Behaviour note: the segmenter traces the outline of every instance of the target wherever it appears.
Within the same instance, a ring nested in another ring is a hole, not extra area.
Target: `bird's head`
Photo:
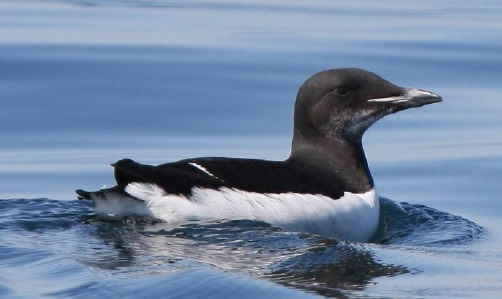
[[[363,134],[373,123],[386,115],[410,108],[417,107],[441,101],[441,97],[431,92],[419,89],[401,87],[389,82],[375,74],[361,69],[348,68],[346,69],[333,69],[320,72],[307,79],[298,92],[295,108],[294,125],[295,139],[300,140],[307,138],[335,138],[348,140],[354,142],[360,142]]]

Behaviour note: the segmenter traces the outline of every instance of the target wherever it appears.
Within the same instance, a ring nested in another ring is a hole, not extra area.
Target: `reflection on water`
[[[97,284],[93,278],[87,275],[98,270],[99,284],[114,284],[109,275],[130,279],[148,277],[177,275],[179,271],[195,270],[208,267],[231,273],[237,273],[270,280],[285,286],[327,296],[340,296],[352,291],[359,291],[373,284],[376,277],[389,277],[406,273],[417,273],[421,269],[412,269],[403,265],[383,263],[376,258],[371,245],[342,242],[313,235],[286,232],[265,223],[245,220],[216,223],[193,223],[175,229],[154,219],[130,217],[114,222],[104,222],[92,215],[91,204],[78,201],[57,201],[44,199],[32,200],[1,200],[2,259],[5,268],[30,266],[35,273],[45,273],[49,271],[53,280],[64,279],[65,271],[75,272],[75,262],[87,268],[78,267],[78,276],[83,278],[75,288],[80,292],[85,286]],[[479,237],[483,230],[473,222],[420,205],[398,204],[386,199],[381,199],[383,216],[380,243],[404,246],[428,246],[442,244],[457,245]],[[53,294],[68,295],[73,290],[70,286]],[[173,291],[180,286],[176,284],[172,286],[162,286],[165,292]],[[38,260],[60,261],[52,266]],[[212,279],[206,281],[201,277],[200,284],[212,284]],[[66,262],[53,254],[72,259]],[[21,244],[29,249],[19,250]],[[223,293],[232,291],[227,288]]]

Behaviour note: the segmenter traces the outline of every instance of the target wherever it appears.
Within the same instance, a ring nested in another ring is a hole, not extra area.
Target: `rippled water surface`
[[[270,297],[351,297],[448,298],[465,297],[496,298],[502,296],[502,208],[501,193],[502,149],[502,5],[497,1],[391,1],[383,3],[334,3],[330,1],[185,1],[70,0],[64,1],[0,1],[0,252],[0,298],[51,297],[171,297],[175,298]],[[380,195],[383,215],[378,235],[369,243],[342,242],[311,235],[287,232],[264,223],[245,220],[215,223],[195,223],[174,229],[153,219],[129,218],[109,223],[93,216],[92,204],[74,200],[74,188],[93,189],[114,183],[109,163],[125,157],[152,164],[196,156],[222,156],[282,159],[289,155],[293,102],[298,87],[308,76],[322,69],[351,66],[369,69],[398,84],[431,90],[443,96],[444,102],[390,116],[370,128],[364,138],[366,153]]]

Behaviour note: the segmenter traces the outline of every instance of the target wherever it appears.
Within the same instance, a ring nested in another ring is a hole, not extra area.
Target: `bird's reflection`
[[[153,223],[144,219],[130,217],[119,222],[110,223],[93,220],[89,221],[96,227],[95,236],[102,241],[104,251],[87,261],[81,261],[105,271],[117,271],[125,275],[156,274],[175,271],[179,269],[204,266],[211,266],[223,271],[246,274],[276,282],[286,286],[305,290],[327,296],[341,296],[344,290],[360,290],[371,284],[373,278],[384,276],[390,276],[409,271],[403,266],[385,265],[376,261],[371,251],[363,245],[346,242],[342,242],[307,234],[285,232],[262,222],[244,220],[205,224],[191,224],[173,229],[164,223]]]
[[[195,223],[177,227],[148,218],[127,217],[115,222],[107,222],[91,216],[82,218],[87,225],[79,227],[89,242],[84,246],[80,261],[97,269],[122,275],[135,276],[153,275],[177,271],[181,269],[198,269],[202,267],[210,267],[233,273],[242,273],[324,296],[344,297],[346,292],[363,290],[375,283],[375,278],[417,272],[402,265],[387,264],[378,260],[374,252],[375,244],[343,242],[308,234],[287,232],[262,222],[242,220],[212,223]],[[421,205],[399,204],[381,197],[381,229],[373,241],[380,244],[381,250],[385,250],[385,246],[437,246],[443,244],[462,243],[479,237],[484,230],[472,221]]]

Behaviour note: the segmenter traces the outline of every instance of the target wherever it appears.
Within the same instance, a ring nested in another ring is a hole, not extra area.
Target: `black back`
[[[233,188],[249,192],[268,193],[288,193],[321,194],[335,199],[341,197],[346,189],[341,180],[331,173],[318,168],[308,167],[300,162],[288,160],[284,162],[249,159],[223,158],[198,158],[184,160],[177,162],[164,164],[157,166],[143,165],[128,159],[121,160],[114,164],[117,183],[120,188],[124,188],[129,182],[144,182],[157,184],[168,193],[190,195],[193,187],[210,188],[216,189],[222,187]],[[194,163],[206,169],[210,174],[203,171],[190,163]]]

